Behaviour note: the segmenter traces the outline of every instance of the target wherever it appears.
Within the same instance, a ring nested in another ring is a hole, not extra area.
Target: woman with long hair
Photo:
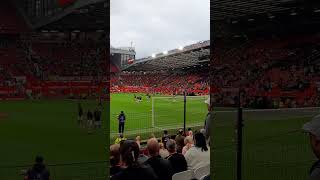
[[[204,134],[200,133],[196,133],[194,136],[194,145],[186,152],[185,156],[186,162],[187,160],[188,169],[190,169],[194,170],[207,165],[210,164],[210,151],[206,143],[206,140]]]

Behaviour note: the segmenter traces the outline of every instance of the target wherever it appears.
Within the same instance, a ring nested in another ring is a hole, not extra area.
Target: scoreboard
[[[111,61],[118,66],[122,68],[126,68],[124,67],[128,66],[134,62],[135,58],[135,51],[131,50],[124,49],[112,48],[111,49],[111,53],[110,51],[111,57]]]

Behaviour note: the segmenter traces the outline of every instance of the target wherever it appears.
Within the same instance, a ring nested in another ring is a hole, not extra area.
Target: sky
[[[136,55],[137,59],[149,56],[168,50],[174,49],[201,41],[210,39],[210,7],[209,0],[111,0],[110,13],[110,31],[111,46],[116,47],[130,47],[132,41],[137,54]]]

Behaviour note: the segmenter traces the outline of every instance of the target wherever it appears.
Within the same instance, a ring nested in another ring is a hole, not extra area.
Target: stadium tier
[[[32,170],[34,159],[44,159],[44,164],[50,172],[50,179],[77,179],[81,180],[94,179],[107,179],[107,161],[105,149],[107,123],[104,121],[108,118],[107,109],[107,104],[102,98],[107,98],[109,83],[108,77],[109,63],[109,47],[105,30],[109,24],[105,21],[108,14],[108,0],[91,0],[87,1],[77,0],[72,1],[44,0],[2,0],[0,4],[0,132],[0,140],[5,148],[0,149],[0,180],[26,179],[33,180]],[[90,123],[79,123],[77,109],[81,106],[83,114],[88,114],[92,116]],[[92,123],[93,117],[100,118],[100,123]],[[40,179],[47,179],[44,172]]]

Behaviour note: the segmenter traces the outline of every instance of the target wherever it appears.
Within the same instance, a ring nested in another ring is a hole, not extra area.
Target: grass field
[[[134,94],[111,94],[111,107],[110,111],[111,115],[111,130],[112,138],[117,135],[118,129],[118,122],[117,117],[120,111],[124,111],[126,115],[127,119],[125,126],[125,135],[140,135],[145,133],[149,135],[153,132],[158,132],[164,129],[173,129],[176,131],[177,128],[183,127],[184,108],[183,97],[176,97],[174,100],[172,97],[154,96],[152,97],[154,102],[154,127],[152,121],[152,100],[147,101],[145,94],[139,94],[143,97],[141,102],[136,102],[134,99]],[[199,125],[203,126],[207,111],[207,108],[204,102],[207,98],[203,96],[204,97],[187,97],[187,103],[186,107],[187,111],[186,116],[186,123],[188,127]]]
[[[21,170],[28,168],[33,162],[36,155],[42,155],[49,166],[53,179],[66,180],[86,180],[105,179],[107,167],[106,139],[109,126],[114,133],[110,135],[116,135],[118,123],[116,117],[121,110],[125,111],[128,120],[126,125],[125,134],[133,137],[138,134],[147,137],[153,132],[161,134],[161,129],[172,129],[173,134],[178,127],[183,127],[183,104],[178,97],[175,102],[170,98],[155,100],[155,127],[152,127],[152,101],[135,102],[132,94],[111,94],[111,108],[110,123],[106,111],[108,107],[105,104],[102,116],[104,129],[89,135],[86,129],[79,128],[76,121],[77,117],[77,101],[67,100],[12,101],[8,102],[0,102],[0,180],[22,180]],[[296,180],[307,179],[309,168],[315,159],[309,147],[309,137],[301,131],[301,126],[320,112],[320,108],[311,108],[307,109],[279,110],[244,110],[243,142],[243,160],[242,164],[243,180]],[[235,130],[237,115],[233,108],[215,108],[212,138],[212,163],[215,180],[236,180],[236,134]],[[202,127],[206,112],[206,106],[201,99],[191,99],[187,101],[187,128],[199,123]],[[96,108],[97,102],[93,100],[87,100],[82,102],[84,110]]]
[[[242,179],[249,180],[295,180],[308,179],[309,170],[315,159],[310,148],[308,135],[301,131],[302,125],[320,112],[318,107],[309,109],[282,110],[281,111],[273,110],[267,111],[263,110],[259,110],[252,112],[248,111],[244,111],[243,146]],[[236,132],[235,130],[237,113],[224,112],[216,113],[216,118],[213,125],[214,129],[213,134],[212,158],[213,170],[215,173],[215,179],[232,180],[236,180]]]
[[[105,161],[107,160],[106,149],[106,136],[107,122],[106,124],[107,115],[104,108],[102,115],[104,130],[99,130],[88,136],[87,130],[77,126],[77,101],[67,100],[38,100],[36,101],[6,101],[0,102],[0,180],[20,180],[24,177],[20,175],[21,170],[28,168],[29,165],[33,164],[35,156],[40,155],[44,157],[46,163],[51,165],[50,170],[52,175],[52,179],[66,180],[75,179],[83,180],[92,179],[99,179],[97,178],[105,175],[107,169]],[[82,102],[85,111],[89,108],[92,110],[97,106],[97,102],[93,100],[86,100]]]

